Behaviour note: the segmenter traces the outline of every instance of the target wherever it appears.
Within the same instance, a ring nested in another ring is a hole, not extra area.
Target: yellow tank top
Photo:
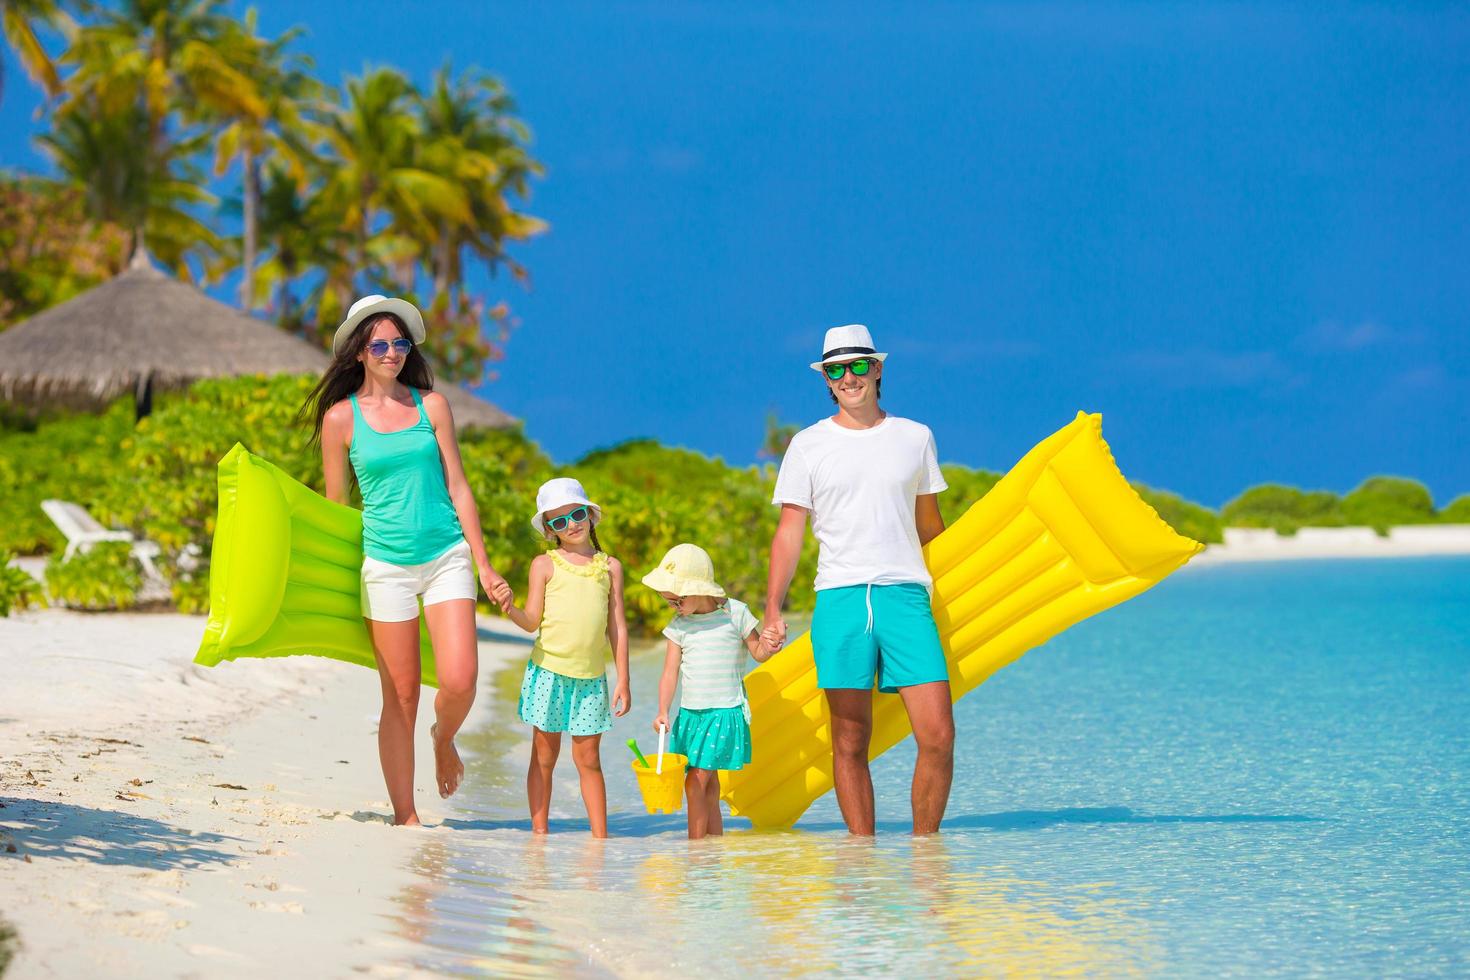
[[[554,550],[548,552],[553,564],[553,572],[546,585],[545,600],[541,625],[531,656],[532,662],[544,669],[572,678],[595,678],[605,674],[607,657],[611,652],[606,634],[610,581],[610,574],[607,555],[598,551],[586,565],[574,565]]]

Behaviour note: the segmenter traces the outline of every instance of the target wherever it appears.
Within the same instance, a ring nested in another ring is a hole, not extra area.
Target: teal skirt
[[[546,732],[568,732],[575,736],[600,734],[609,730],[612,724],[607,681],[605,675],[597,678],[574,678],[558,674],[528,661],[523,677],[518,706],[518,716],[524,722]]]
[[[681,708],[674,724],[671,737],[671,751],[687,756],[689,767],[710,770],[739,770],[751,761],[751,742],[750,729],[742,708],[737,706],[731,708],[689,709]]]

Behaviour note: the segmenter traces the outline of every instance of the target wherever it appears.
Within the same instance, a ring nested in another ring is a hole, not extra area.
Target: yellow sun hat
[[[703,595],[723,599],[726,594],[721,586],[714,581],[713,561],[705,550],[694,544],[685,542],[676,545],[667,552],[656,568],[641,577],[642,584],[658,592],[668,592],[682,597]]]

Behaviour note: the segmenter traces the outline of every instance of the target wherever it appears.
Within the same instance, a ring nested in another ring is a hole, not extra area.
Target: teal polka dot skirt
[[[528,661],[523,678],[518,706],[518,716],[524,722],[546,732],[568,732],[573,735],[594,735],[608,731],[613,726],[606,675],[589,679],[568,677],[543,668]]]
[[[727,708],[697,709],[681,708],[674,724],[671,737],[671,751],[688,757],[690,767],[711,770],[739,770],[751,761],[751,743],[750,730],[742,706]]]

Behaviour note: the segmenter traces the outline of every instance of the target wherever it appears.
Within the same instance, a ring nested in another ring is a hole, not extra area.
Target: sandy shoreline
[[[1191,565],[1220,563],[1320,559],[1400,558],[1454,555],[1470,555],[1470,525],[1411,525],[1391,528],[1386,536],[1380,536],[1374,529],[1365,527],[1302,528],[1293,536],[1283,536],[1270,529],[1225,528],[1223,544],[1210,545]]]
[[[0,662],[6,670],[0,713],[0,912],[20,936],[8,977],[310,975],[406,975],[412,940],[395,938],[396,898],[411,884],[410,859],[429,831],[407,832],[390,827],[374,738],[379,702],[377,677],[368,671],[317,658],[247,661],[202,669],[191,664],[204,617],[137,614],[94,615],[43,609],[0,619]],[[483,723],[493,701],[483,684],[506,658],[525,656],[522,643],[481,630],[481,693],[466,728]],[[431,826],[445,811],[432,789],[431,691],[419,711],[419,812]]]
[[[7,977],[345,975],[410,976],[417,953],[414,856],[442,830],[400,831],[387,825],[388,806],[376,760],[377,679],[371,672],[316,658],[246,661],[199,669],[191,662],[205,619],[171,614],[85,614],[53,609],[18,613],[0,622],[0,862],[0,916],[17,930],[20,945]],[[1209,548],[1194,564],[1470,554],[1470,525],[1396,528],[1385,538],[1363,528],[1306,529],[1287,539],[1268,531],[1226,530],[1226,544]],[[466,730],[484,726],[497,699],[489,686],[498,666],[525,656],[525,640],[500,620],[483,620],[481,636],[481,691]],[[419,716],[419,811],[431,826],[450,811],[432,792],[431,698],[427,691]]]

